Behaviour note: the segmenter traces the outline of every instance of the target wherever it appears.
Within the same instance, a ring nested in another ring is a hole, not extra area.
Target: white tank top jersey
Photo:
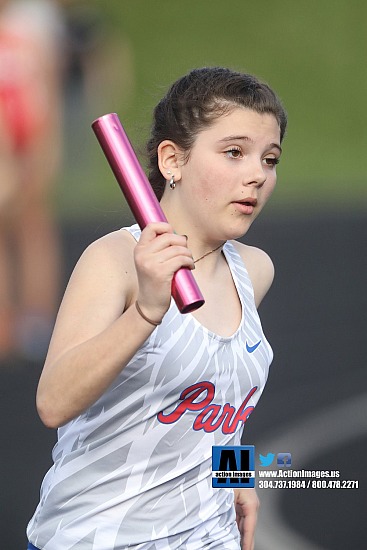
[[[206,329],[190,314],[180,314],[173,300],[162,324],[157,327],[105,393],[85,412],[58,430],[58,441],[53,450],[54,465],[45,476],[41,489],[40,502],[26,532],[31,543],[42,550],[151,550],[198,549],[238,550],[240,545],[231,489],[211,488],[212,446],[240,445],[245,422],[263,391],[273,354],[263,332],[254,301],[253,289],[242,259],[232,244],[228,241],[223,248],[242,306],[242,320],[236,332],[231,337],[221,337]],[[135,225],[126,229],[139,241],[140,229]]]

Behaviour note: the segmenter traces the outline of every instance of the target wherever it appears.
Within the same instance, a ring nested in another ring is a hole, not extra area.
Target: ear
[[[158,165],[163,177],[167,180],[169,180],[172,174],[176,182],[181,179],[181,164],[179,159],[182,155],[181,150],[173,141],[169,140],[164,140],[159,144],[157,152],[158,156]]]

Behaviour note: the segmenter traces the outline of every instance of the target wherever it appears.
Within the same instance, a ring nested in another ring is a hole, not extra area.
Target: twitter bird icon
[[[266,467],[271,465],[274,459],[275,455],[276,454],[270,453],[269,453],[265,456],[259,453],[259,457],[261,464],[261,466]]]

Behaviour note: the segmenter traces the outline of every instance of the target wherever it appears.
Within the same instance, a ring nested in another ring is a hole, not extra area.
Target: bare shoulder
[[[110,253],[117,249],[120,255],[125,250],[130,252],[135,247],[136,242],[133,236],[126,230],[121,229],[109,233],[105,235],[93,242],[86,248],[85,252],[89,250],[101,251],[104,250]]]
[[[79,276],[86,277],[90,279],[101,279],[103,283],[116,281],[116,284],[127,287],[134,278],[135,274],[135,270],[133,258],[133,250],[136,244],[135,240],[129,232],[123,230],[119,230],[108,234],[93,242],[85,249],[78,262],[71,277],[71,281]]]
[[[243,244],[237,241],[232,241],[232,243],[241,256],[244,262],[253,286],[256,306],[258,307],[271,286],[274,278],[274,266],[272,261],[268,254],[259,248]]]
[[[119,271],[122,264],[128,269],[129,264],[133,265],[133,258],[132,253],[135,246],[136,242],[132,235],[128,231],[122,230],[118,230],[105,235],[92,243],[85,249],[78,263],[85,262],[95,261],[99,262],[101,260],[108,263],[111,267],[115,267]]]

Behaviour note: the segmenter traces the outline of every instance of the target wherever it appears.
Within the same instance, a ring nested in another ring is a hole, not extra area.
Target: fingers
[[[142,231],[141,236],[139,242],[143,244],[147,244],[149,242],[154,240],[158,235],[169,234],[174,234],[174,230],[170,224],[166,222],[155,222],[147,225]]]
[[[191,252],[187,247],[187,236],[174,234],[172,228],[168,223],[159,223],[149,224],[143,231],[139,243],[135,250],[135,258],[138,264],[142,269],[147,268],[151,270],[154,264],[158,269],[161,264],[169,262],[170,266],[168,271],[173,273],[181,267],[195,268]]]
[[[175,245],[185,247],[187,247],[187,236],[175,234],[169,223],[158,222],[147,225],[146,228],[142,231],[139,243],[143,246],[152,245],[152,251],[158,251],[170,246]]]
[[[175,274],[181,267],[194,269],[194,262],[191,253],[187,247],[187,237],[175,234],[172,228],[168,223],[159,222],[147,225],[142,232],[140,240],[134,249],[134,258],[137,272],[138,284],[138,301],[147,317],[157,320],[162,318],[169,307],[171,299],[172,279]]]

